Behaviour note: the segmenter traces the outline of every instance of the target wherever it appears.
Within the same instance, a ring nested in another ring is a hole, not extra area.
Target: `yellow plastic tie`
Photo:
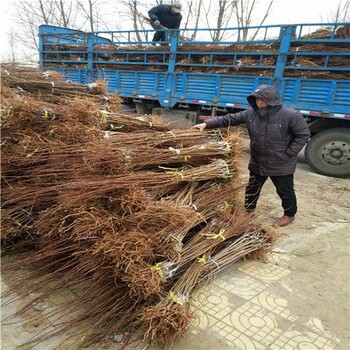
[[[122,124],[119,126],[115,126],[114,124],[110,124],[109,126],[111,131],[118,130],[116,129],[121,129],[125,126]]]
[[[229,168],[227,163],[225,162],[224,161],[225,165],[227,171],[226,174],[222,177],[226,179],[232,177],[232,175]]]
[[[48,119],[49,115],[48,109],[47,111],[45,108],[43,118]]]
[[[226,154],[230,153],[231,149],[229,142],[226,142],[225,152]]]
[[[176,138],[176,135],[171,131],[169,131],[170,134],[175,138]]]
[[[191,155],[184,155],[183,158],[184,156],[184,161],[187,162],[191,157]]]
[[[172,173],[180,171],[176,168],[172,168],[168,167],[158,166],[159,169],[166,170],[167,173]]]
[[[205,258],[205,254],[203,254],[202,257],[197,258],[197,262],[201,263],[206,264],[206,262],[207,262]]]
[[[221,229],[218,234],[209,233],[207,234],[200,234],[207,237],[207,239],[215,239],[220,237],[224,242],[225,238],[223,235],[225,231],[224,229]]]
[[[107,120],[107,112],[105,110],[101,110],[101,123],[105,123]]]
[[[161,264],[162,266],[163,262],[160,262],[156,264],[151,267],[151,270],[156,271],[159,275],[161,280],[163,281],[164,279],[164,275],[162,270],[160,266]]]
[[[225,201],[224,203],[225,205],[223,209],[223,210],[230,209],[234,206],[233,205],[228,203]]]
[[[177,299],[174,293],[175,292],[170,291],[168,296],[167,301],[170,301],[176,303],[180,305],[183,305],[183,301],[178,298]]]
[[[157,167],[164,170],[168,170],[164,173],[172,174],[176,174],[180,176],[182,181],[183,179],[184,181],[184,176],[180,170],[176,168],[172,168],[160,166]]]
[[[122,149],[122,154],[125,159],[126,165],[129,167],[132,163],[132,158],[131,154],[132,150],[130,149],[124,149],[123,151]]]
[[[196,212],[196,215],[202,220],[206,223],[207,223],[206,219],[200,212]]]
[[[181,178],[181,180],[184,180],[184,174],[183,176],[182,172],[178,172],[178,176],[179,174]]]

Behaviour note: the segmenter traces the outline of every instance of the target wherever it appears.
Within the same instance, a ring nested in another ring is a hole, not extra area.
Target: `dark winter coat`
[[[149,17],[152,21],[153,22],[157,20],[159,20],[162,26],[163,26],[170,29],[179,29],[182,18],[182,14],[178,13],[173,14],[171,11],[171,5],[159,5],[157,6],[152,8],[148,13]]]
[[[248,169],[252,172],[264,176],[274,176],[289,175],[295,172],[297,160],[297,156],[307,142],[310,137],[310,131],[306,121],[302,115],[294,109],[283,107],[281,99],[275,87],[264,85],[257,88],[247,99],[252,108],[233,114],[229,114],[211,119],[206,121],[207,128],[215,128],[231,126],[235,126],[245,123],[247,127],[250,139],[250,151],[251,156]],[[268,108],[258,109],[255,102],[256,97],[261,98],[268,104]]]

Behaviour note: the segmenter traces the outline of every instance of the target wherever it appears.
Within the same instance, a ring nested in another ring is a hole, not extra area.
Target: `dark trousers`
[[[297,210],[297,202],[295,193],[294,188],[294,177],[292,173],[291,175],[279,176],[270,176],[270,180],[271,179],[281,200],[281,203],[284,210],[284,215],[292,217],[296,214]],[[260,195],[261,190],[264,184],[268,178],[268,176],[261,176],[257,174],[251,172],[248,183],[246,187],[245,196],[245,208],[247,212],[251,211],[255,209]]]
[[[161,41],[165,41],[165,32],[163,31],[156,31],[155,35],[154,33],[153,41],[156,42]]]

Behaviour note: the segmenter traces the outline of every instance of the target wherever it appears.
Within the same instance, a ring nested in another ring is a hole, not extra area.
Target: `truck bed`
[[[126,99],[156,103],[165,108],[172,108],[180,106],[189,106],[243,109],[248,107],[245,97],[260,84],[272,84],[277,86],[286,106],[295,108],[305,115],[342,119],[350,118],[350,40],[348,36],[349,23],[280,25],[240,28],[226,28],[228,40],[214,43],[203,39],[191,40],[181,40],[180,31],[171,30],[166,45],[154,46],[150,40],[152,31],[141,31],[142,41],[134,39],[136,31],[123,31],[86,33],[69,29],[44,25],[39,28],[40,46],[40,65],[43,70],[54,69],[65,74],[67,79],[78,83],[87,84],[97,80],[104,80],[108,82],[108,90]],[[242,40],[244,28],[246,32],[259,30],[260,34],[252,40]],[[207,39],[205,30],[188,30],[186,34]]]

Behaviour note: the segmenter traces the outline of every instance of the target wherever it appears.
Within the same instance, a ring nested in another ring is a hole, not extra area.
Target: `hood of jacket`
[[[280,96],[276,87],[268,85],[261,85],[256,88],[247,98],[248,103],[252,106],[253,109],[257,110],[258,108],[256,104],[256,98],[262,98],[267,104],[267,105],[272,107],[277,106],[281,106],[282,104],[282,100]]]

